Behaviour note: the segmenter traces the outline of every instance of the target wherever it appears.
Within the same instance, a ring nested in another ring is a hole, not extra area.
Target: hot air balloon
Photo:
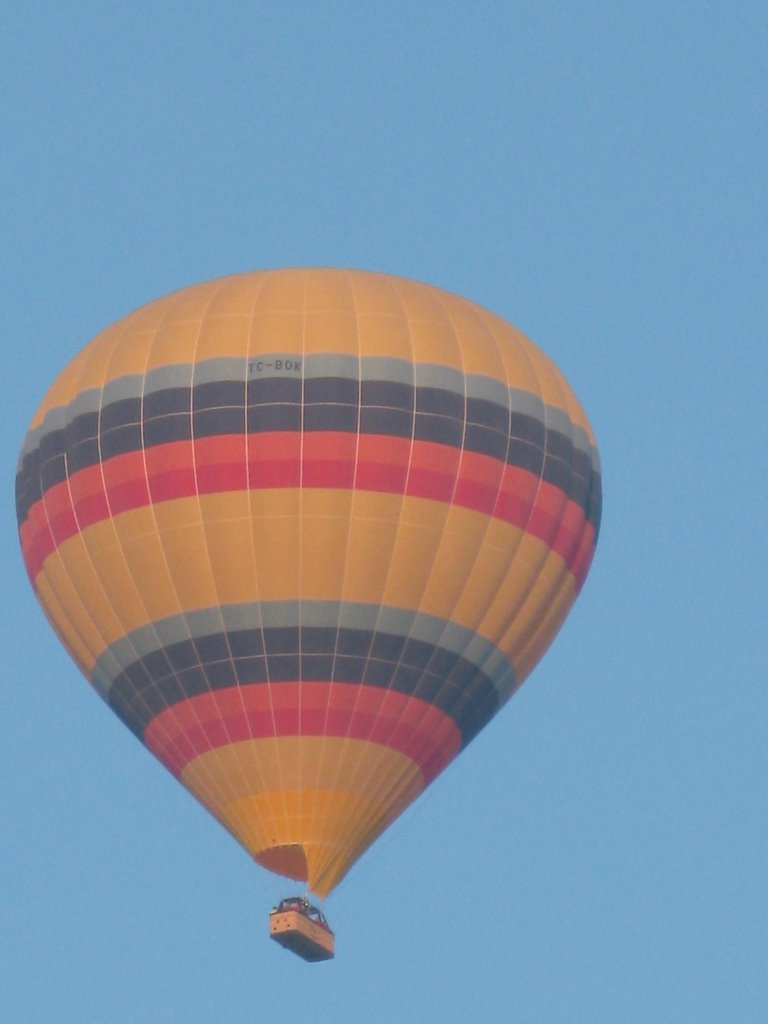
[[[441,289],[379,273],[324,268],[253,272],[195,285],[148,304],[99,334],[64,369],[44,398],[23,443],[17,478],[17,510],[22,552],[34,590],[56,632],[90,683],[127,726],[261,865],[326,897],[366,849],[483,728],[522,683],[555,635],[584,581],[594,552],[601,506],[598,456],[589,422],[561,373],[524,335],[496,315]]]

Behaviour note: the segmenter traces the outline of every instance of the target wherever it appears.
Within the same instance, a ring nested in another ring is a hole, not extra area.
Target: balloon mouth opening
[[[270,871],[298,881],[306,882],[308,878],[308,866],[306,856],[303,847],[298,844],[288,844],[269,848],[254,854],[254,859],[262,866]]]

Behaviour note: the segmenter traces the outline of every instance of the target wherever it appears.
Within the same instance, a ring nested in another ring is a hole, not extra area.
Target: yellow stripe
[[[544,654],[566,617],[577,596],[577,592],[572,577],[566,575],[560,581],[554,592],[537,616],[527,612],[523,617],[527,624],[527,629],[523,624],[517,632],[517,621],[501,643],[513,645],[518,652],[515,661],[516,677],[518,684],[522,683]]]
[[[181,778],[184,784],[232,833],[254,857],[270,848],[297,845],[304,849],[309,871],[309,887],[324,895],[334,886],[364,849],[423,789],[423,776],[412,760],[404,755],[372,742],[324,737],[281,737],[239,742],[201,755],[184,768]]]
[[[254,857],[276,847],[298,845],[304,850],[308,868],[307,887],[324,898],[341,880],[361,854],[408,804],[387,814],[377,809],[373,811],[371,801],[339,791],[301,790],[285,791],[242,798],[224,809],[219,818],[243,847]],[[316,812],[317,827],[310,831],[303,826],[302,809],[310,805]],[[375,820],[375,826],[364,829],[357,823],[362,820]]]
[[[513,613],[528,596],[527,614],[535,618],[544,614],[548,588],[565,573],[563,560],[543,542],[517,528],[472,511],[423,499],[355,491],[350,521],[345,518],[351,492],[315,489],[304,491],[254,491],[249,494],[252,518],[241,492],[182,499],[131,511],[87,528],[48,557],[36,583],[45,606],[48,592],[58,593],[60,609],[49,610],[68,647],[81,651],[77,658],[87,675],[99,654],[120,636],[155,620],[211,605],[296,599],[358,602],[420,611],[474,630],[496,644],[507,631]],[[512,661],[529,622],[525,617],[503,641]],[[88,657],[84,662],[79,636],[87,636]]]
[[[357,288],[354,275],[343,272],[322,269],[303,273],[302,287],[307,290],[302,305],[305,310],[304,333],[302,341],[304,356],[332,351],[343,354],[358,356],[361,351],[356,310]]]
[[[65,405],[77,394],[123,375],[140,374],[159,367],[212,358],[241,357],[265,352],[332,353],[395,358],[450,367],[460,372],[496,377],[510,386],[539,394],[547,403],[564,410],[592,436],[586,417],[558,370],[521,332],[495,315],[469,301],[436,288],[403,279],[351,271],[315,270],[286,270],[235,276],[197,285],[149,303],[102,332],[67,366],[48,392],[31,425],[37,425],[49,409]]]
[[[116,326],[97,338],[99,344],[92,342],[78,353],[59,374],[45,396],[30,424],[30,429],[38,426],[51,409],[67,406],[74,397],[91,387],[101,387],[112,348],[120,334],[120,329]],[[91,374],[87,373],[87,368],[94,363],[98,363]]]
[[[281,789],[340,789],[370,798],[381,785],[386,792],[402,778],[409,779],[409,787],[421,788],[423,781],[419,767],[406,755],[382,745],[364,740],[313,736],[280,736],[240,741],[202,754],[190,761],[184,769],[181,778],[185,785],[196,792],[204,782],[215,785],[227,802],[249,795]]]
[[[73,609],[79,598],[69,583],[63,588],[57,589],[42,575],[38,582],[38,598],[46,614],[58,637],[68,650],[79,667],[89,676],[91,672],[83,667],[92,666],[104,647],[104,640],[88,614],[80,607],[77,614],[73,616]]]

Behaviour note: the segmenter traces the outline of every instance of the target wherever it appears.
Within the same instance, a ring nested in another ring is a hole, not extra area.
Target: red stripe
[[[450,716],[418,698],[376,687],[354,684],[305,681],[249,684],[214,691],[176,703],[152,719],[145,732],[144,742],[169,770],[178,776],[190,761],[208,751],[237,742],[277,736],[328,736],[364,740],[383,745],[411,758],[421,769],[426,784],[442,771],[461,749],[461,733]]]
[[[69,480],[52,486],[32,508],[19,533],[30,578],[35,579],[46,557],[69,537],[112,515],[164,501],[202,494],[263,488],[318,487],[367,490],[405,495],[455,504],[509,522],[542,540],[564,559],[578,586],[583,582],[594,545],[594,529],[586,528],[584,511],[556,486],[540,480],[535,474],[481,454],[434,443],[387,437],[360,436],[328,432],[306,434],[302,455],[301,434],[274,433],[253,435],[230,435],[175,442],[117,456],[73,473]]]

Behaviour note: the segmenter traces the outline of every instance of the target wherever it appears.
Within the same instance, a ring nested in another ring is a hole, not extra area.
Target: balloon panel
[[[594,551],[600,512],[600,473],[594,439],[582,409],[554,365],[517,330],[474,304],[437,289],[385,275],[351,271],[299,270],[247,274],[199,285],[151,303],[102,333],[81,352],[51,387],[24,441],[17,480],[17,507],[22,550],[33,587],[60,637],[97,691],[144,743],[264,866],[306,881],[321,896],[331,890],[362,852],[480,730],[521,683],[554,636],[583,583]]]

